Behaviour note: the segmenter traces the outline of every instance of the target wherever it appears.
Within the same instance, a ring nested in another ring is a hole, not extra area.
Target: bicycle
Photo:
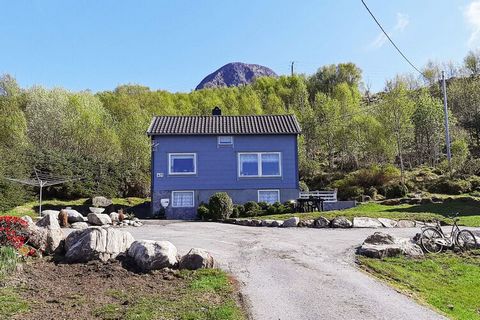
[[[423,250],[429,253],[440,253],[445,248],[449,248],[453,249],[456,245],[461,251],[466,251],[478,248],[477,241],[474,235],[471,231],[464,229],[461,231],[457,224],[458,218],[458,212],[453,216],[448,217],[453,220],[452,230],[449,236],[445,235],[438,220],[436,220],[436,226],[432,226],[422,227],[422,232],[420,238],[420,244]]]

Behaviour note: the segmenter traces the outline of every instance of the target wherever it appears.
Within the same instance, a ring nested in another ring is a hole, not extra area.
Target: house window
[[[277,177],[281,176],[281,156],[280,152],[261,152],[259,153],[239,153],[238,159],[239,165],[239,177]]]
[[[218,146],[232,146],[233,144],[233,136],[218,136]]]
[[[172,207],[180,208],[187,207],[194,207],[194,191],[172,191]]]
[[[280,194],[279,190],[258,190],[258,202],[265,202],[269,204],[272,204],[276,202],[280,202]]]
[[[181,175],[196,174],[196,153],[170,153],[169,156],[169,175]]]

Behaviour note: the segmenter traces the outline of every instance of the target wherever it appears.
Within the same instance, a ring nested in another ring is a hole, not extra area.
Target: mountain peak
[[[250,64],[238,62],[233,62],[227,64],[205,77],[196,88],[195,90],[198,90],[206,88],[225,87],[244,85],[251,83],[256,78],[267,76],[272,77],[278,77],[274,71],[267,67],[255,64]]]

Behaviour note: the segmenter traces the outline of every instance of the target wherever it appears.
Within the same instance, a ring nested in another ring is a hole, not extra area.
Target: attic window
[[[233,136],[218,136],[218,146],[232,146],[233,144]]]

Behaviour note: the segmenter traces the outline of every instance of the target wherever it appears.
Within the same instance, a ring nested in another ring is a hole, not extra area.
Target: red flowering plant
[[[18,217],[8,216],[0,216],[0,246],[10,246],[18,249],[24,246],[29,237],[28,224],[26,221]]]

